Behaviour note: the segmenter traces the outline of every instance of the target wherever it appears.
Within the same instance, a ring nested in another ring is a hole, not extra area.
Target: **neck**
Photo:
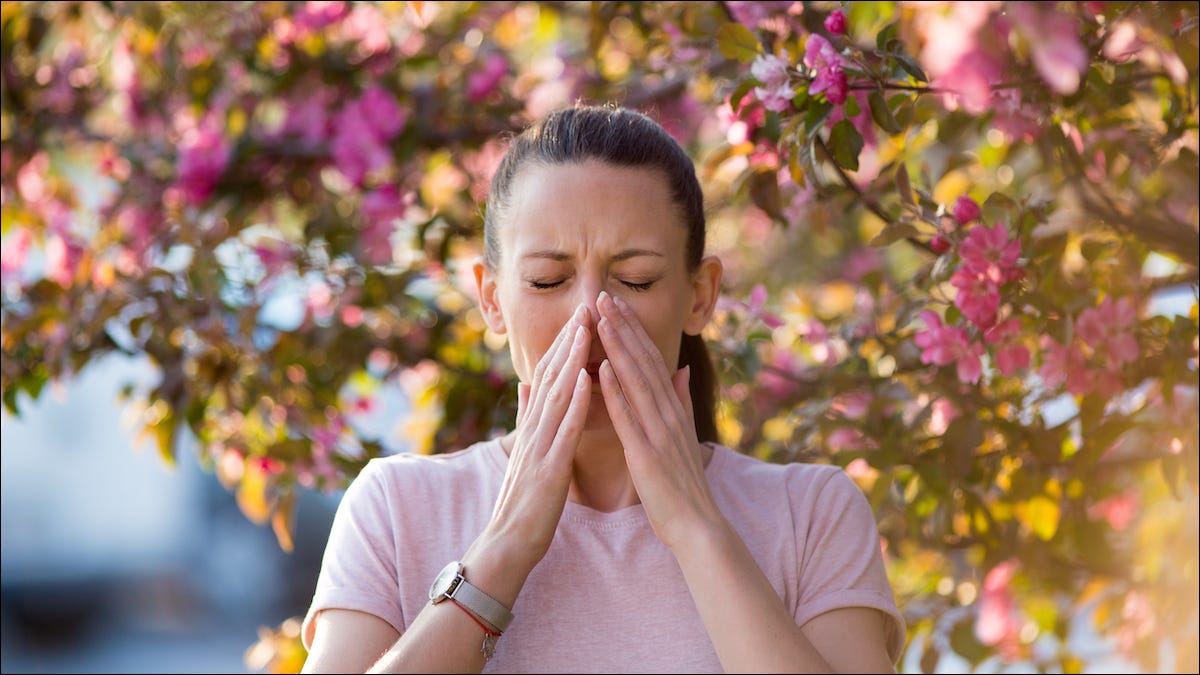
[[[610,512],[641,503],[626,464],[623,447],[615,431],[609,426],[600,429],[585,431],[576,452],[571,483],[568,494],[569,500],[598,511]]]
[[[576,450],[572,471],[572,478],[568,493],[568,500],[598,511],[611,512],[634,505],[640,502],[626,464],[622,445],[615,431],[608,424],[602,427],[585,431]],[[511,455],[516,438],[516,432],[512,431],[501,439],[501,444],[506,454]]]

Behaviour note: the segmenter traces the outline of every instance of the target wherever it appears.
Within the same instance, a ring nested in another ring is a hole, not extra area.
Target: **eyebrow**
[[[546,259],[558,262],[570,261],[574,257],[566,252],[555,250],[550,250],[538,250],[532,251],[521,256],[521,260],[530,259]],[[618,262],[637,257],[648,256],[652,257],[665,258],[663,254],[653,250],[632,248],[623,250],[612,256],[611,261]]]

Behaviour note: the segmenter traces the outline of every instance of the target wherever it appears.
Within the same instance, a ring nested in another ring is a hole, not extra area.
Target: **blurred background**
[[[875,510],[886,565],[909,629],[902,672],[1198,672],[1200,664],[1200,62],[1196,2],[312,2],[5,2],[0,10],[1,396],[0,668],[5,672],[297,672],[306,656],[297,636],[340,494],[368,460],[395,452],[446,452],[494,435],[513,422],[515,399],[505,337],[488,331],[476,306],[468,265],[480,251],[481,204],[505,138],[551,110],[580,101],[623,104],[651,115],[694,157],[708,203],[709,249],[725,263],[723,294],[706,337],[719,378],[718,430],[724,444],[767,461],[833,463],[855,480]]]
[[[181,452],[177,466],[165,464],[150,438],[139,438],[128,405],[121,404],[121,383],[155,377],[153,369],[144,361],[114,355],[95,364],[77,378],[61,384],[17,416],[0,413],[0,598],[2,670],[7,673],[107,672],[112,673],[252,673],[245,658],[261,627],[278,625],[283,618],[303,614],[311,597],[338,495],[305,490],[299,508],[294,552],[284,553],[270,529],[250,522],[240,511],[232,494],[198,464],[194,450]]]

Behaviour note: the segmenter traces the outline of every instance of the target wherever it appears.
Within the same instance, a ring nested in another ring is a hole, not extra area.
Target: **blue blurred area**
[[[294,553],[283,553],[270,529],[253,524],[238,510],[234,497],[212,475],[199,467],[194,449],[185,446],[174,469],[164,462],[152,441],[139,439],[117,394],[127,382],[150,383],[156,376],[145,362],[110,356],[90,366],[76,380],[43,393],[38,401],[23,399],[20,418],[4,413],[0,422],[0,524],[0,668],[3,672],[246,673],[244,653],[257,639],[259,626],[275,626],[307,609],[339,494],[302,493],[297,513]]]

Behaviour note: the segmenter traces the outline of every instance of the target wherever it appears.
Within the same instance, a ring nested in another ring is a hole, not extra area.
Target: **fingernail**
[[[683,368],[685,375],[685,382],[690,383],[690,364],[686,365],[685,364],[684,370]]]
[[[606,291],[601,291],[597,299],[597,307],[602,308],[603,301],[607,298],[611,299],[611,296],[608,295]]]

